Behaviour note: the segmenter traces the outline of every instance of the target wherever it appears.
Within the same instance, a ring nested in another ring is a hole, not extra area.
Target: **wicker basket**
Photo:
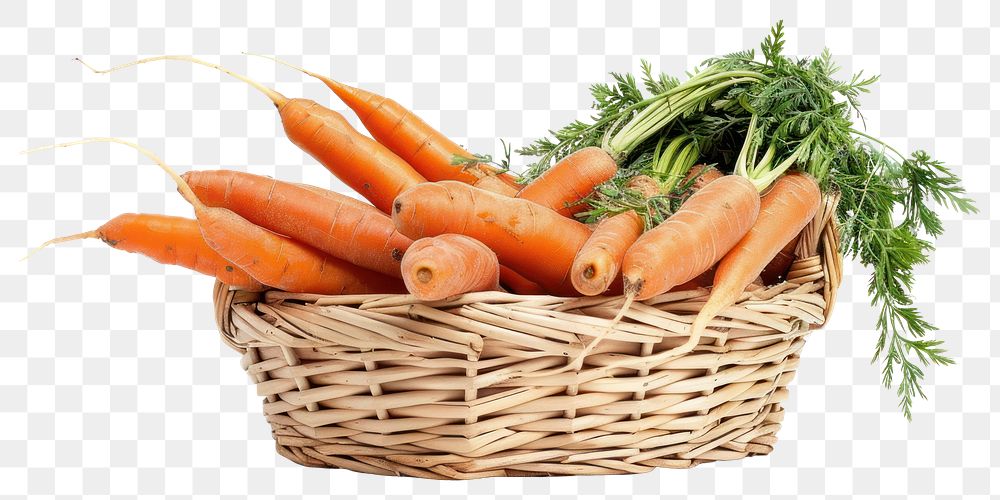
[[[466,294],[443,302],[422,303],[407,295],[326,296],[272,292],[260,294],[232,290],[218,283],[215,290],[217,318],[224,342],[242,353],[242,365],[256,385],[281,455],[302,465],[348,469],[367,473],[445,479],[467,479],[497,476],[571,475],[639,473],[658,467],[687,468],[701,463],[770,453],[783,417],[782,405],[799,362],[798,355],[810,330],[821,326],[829,315],[842,274],[834,211],[836,200],[830,198],[803,234],[787,282],[768,288],[749,288],[738,303],[723,312],[690,353],[664,352],[684,344],[689,323],[708,295],[706,289],[667,293],[632,306],[622,322],[586,356],[582,369],[566,369],[568,363],[601,333],[622,304],[623,297],[564,298],[488,292]]]

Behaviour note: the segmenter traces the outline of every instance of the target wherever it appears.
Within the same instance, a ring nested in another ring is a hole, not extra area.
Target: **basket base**
[[[721,421],[707,430],[699,431],[701,437],[690,437],[691,431],[661,433],[660,441],[681,440],[676,445],[658,448],[660,456],[644,458],[640,448],[584,446],[582,440],[578,449],[519,449],[472,457],[455,454],[437,454],[414,452],[412,446],[365,446],[355,440],[342,438],[320,439],[304,435],[296,429],[308,429],[288,422],[287,417],[269,418],[278,454],[297,464],[310,467],[344,469],[367,474],[446,480],[466,480],[494,477],[613,475],[645,473],[657,468],[687,469],[704,463],[742,459],[751,456],[767,455],[772,452],[783,415],[781,403],[768,403],[755,414],[734,416]],[[608,440],[618,435],[607,433],[599,439]]]

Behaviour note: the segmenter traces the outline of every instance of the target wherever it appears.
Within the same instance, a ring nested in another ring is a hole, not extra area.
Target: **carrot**
[[[661,224],[643,234],[626,252],[622,267],[626,294],[643,300],[664,292],[703,273],[736,245],[757,219],[761,201],[756,189],[747,179],[737,176],[725,176],[712,182],[689,197],[674,214]]]
[[[49,245],[84,239],[99,239],[112,248],[146,256],[161,264],[178,265],[215,278],[231,287],[254,291],[260,291],[266,288],[259,282],[224,258],[206,243],[196,220],[165,215],[125,213],[114,218],[92,231],[52,239],[39,246],[28,256]]]
[[[574,260],[571,275],[573,285],[578,292],[588,296],[599,295],[608,289],[618,276],[622,260],[627,250],[643,233],[644,223],[642,219],[636,212],[629,210],[601,221]]]
[[[166,55],[142,59],[100,71],[80,60],[88,68],[96,73],[109,73],[128,67],[160,60],[179,60],[209,67],[221,71],[250,85],[268,97],[278,109],[286,135],[296,145],[314,158],[338,178],[360,194],[385,213],[389,212],[393,200],[401,191],[426,180],[403,160],[377,142],[357,132],[342,115],[311,100],[299,98],[291,99],[242,75],[233,72],[218,65],[187,56]]]
[[[660,183],[649,176],[644,174],[640,174],[632,177],[626,182],[624,187],[629,190],[636,192],[647,198],[661,195]]]
[[[502,194],[516,193],[519,186],[510,174],[500,172],[485,163],[475,163],[473,168],[467,168],[451,163],[455,157],[474,159],[473,155],[425,122],[421,118],[392,99],[358,88],[350,86],[275,57],[257,54],[248,54],[268,59],[301,72],[324,83],[349,107],[355,112],[365,127],[379,143],[384,145],[408,163],[429,181],[456,180]],[[504,189],[492,182],[486,180],[496,177],[511,189]]]
[[[521,295],[540,295],[545,294],[545,290],[535,283],[525,278],[508,267],[501,265],[499,275],[499,281],[504,288],[513,293]]]
[[[183,197],[193,206],[202,235],[209,246],[226,260],[234,264],[265,285],[282,290],[298,293],[337,294],[400,293],[404,288],[400,281],[356,266],[291,239],[263,229],[228,209],[208,206],[201,202],[184,180],[152,152],[138,145],[117,138],[89,138],[83,140],[38,148],[45,149],[95,142],[113,142],[133,148],[154,162],[176,182]]]
[[[517,185],[512,185],[498,175],[494,175],[484,175],[474,182],[470,184],[478,188],[511,197],[516,196],[519,191],[519,187],[514,187]]]
[[[606,328],[589,343],[565,367],[544,371],[543,374],[558,373],[573,369],[580,370],[586,358],[601,341],[613,332],[615,327],[629,309],[634,300],[644,300],[679,286],[683,289],[695,288],[697,279],[739,242],[755,223],[760,207],[760,197],[754,184],[744,177],[728,175],[713,181],[689,197],[674,214],[664,222],[645,233],[626,251],[622,266],[622,271],[625,295],[622,306]],[[656,354],[658,359],[662,359],[681,348],[676,348]],[[684,347],[689,347],[690,339]]]
[[[463,234],[481,241],[495,251],[500,262],[554,294],[576,295],[568,277],[574,257],[590,235],[590,230],[583,224],[564,217],[553,211],[527,200],[506,197],[455,181],[441,181],[417,185],[400,195],[393,205],[393,220],[400,232],[415,239],[449,233]]]
[[[643,174],[632,176],[625,184],[626,188],[639,193],[647,198],[667,194],[676,186],[687,187],[686,190],[692,192],[699,190],[711,182],[725,175],[714,167],[708,167],[702,164],[692,166],[680,183],[663,185],[658,181],[647,175]]]
[[[416,240],[407,251],[402,260],[403,279],[408,291],[421,300],[429,301],[438,300],[469,292],[495,290],[499,289],[499,280],[500,266],[495,253],[483,243],[467,236],[456,234],[442,234],[442,235]]]
[[[710,296],[692,323],[690,337],[683,347],[688,348],[697,345],[701,334],[713,318],[724,309],[737,301],[746,287],[756,279],[764,268],[778,253],[786,243],[800,233],[814,216],[820,205],[821,193],[818,184],[811,176],[799,173],[792,173],[780,177],[762,198],[759,216],[753,226],[732,250],[723,257],[717,266]]]
[[[686,176],[681,182],[681,187],[690,184],[690,189],[696,191],[707,185],[711,182],[725,175],[715,167],[708,167],[703,164],[699,164],[692,167]]]
[[[644,222],[638,214],[631,210],[601,221],[585,247],[576,257],[572,274],[573,283],[577,290],[585,295],[610,294],[618,295],[624,292],[624,288],[620,280],[616,280],[624,255],[629,248],[644,232]],[[696,192],[712,181],[724,176],[719,170],[703,165],[695,165],[689,172],[681,185],[690,185],[689,189]],[[637,175],[628,180],[627,187],[637,191],[648,197],[660,195],[659,183],[647,175]],[[686,285],[690,288],[696,288],[701,277],[705,287],[711,284],[711,269],[687,282],[677,285],[669,290],[675,290]],[[707,275],[707,282],[703,279]]]
[[[765,266],[760,275],[763,284],[769,286],[784,280],[789,269],[796,257],[795,250],[800,238],[801,233],[799,233],[788,242],[769,263]]]
[[[678,285],[670,289],[668,292],[686,291],[701,288],[707,288],[711,286],[714,273],[714,267],[688,281]]]
[[[617,165],[608,153],[597,147],[588,147],[579,150],[563,158],[540,176],[517,193],[518,198],[527,199],[554,210],[565,216],[570,217],[581,211],[586,210],[587,206],[577,202],[592,193],[595,187],[611,179],[617,171]]]
[[[400,278],[400,258],[413,241],[396,231],[391,219],[374,207],[331,191],[308,188],[262,176],[228,170],[189,171],[181,176],[204,205],[229,209],[257,225],[311,246],[328,254],[356,265],[389,276]]]
[[[357,207],[362,210],[373,210],[384,215],[384,212],[382,212],[369,203],[335,191],[306,183],[291,183],[294,185],[321,195],[325,197],[351,204],[353,206]]]

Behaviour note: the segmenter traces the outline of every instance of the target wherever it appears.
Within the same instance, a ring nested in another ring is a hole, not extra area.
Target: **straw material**
[[[770,453],[784,414],[781,403],[787,396],[807,334],[828,319],[843,272],[834,213],[836,200],[829,197],[814,221],[804,231],[787,282],[766,289],[750,286],[738,303],[722,312],[691,352],[657,355],[684,344],[690,323],[709,293],[703,289],[667,293],[633,305],[609,335],[605,328],[623,303],[623,297],[564,298],[488,292],[471,293],[442,301],[422,303],[408,295],[323,296],[272,291],[261,294],[231,290],[220,283],[215,288],[217,319],[224,342],[243,354],[242,364],[257,387],[280,454],[302,465],[341,468],[367,473],[445,479],[467,479],[498,476],[573,475],[640,473],[659,467],[683,468],[718,460],[731,460]],[[581,370],[566,368],[597,336],[605,336],[586,356]]]

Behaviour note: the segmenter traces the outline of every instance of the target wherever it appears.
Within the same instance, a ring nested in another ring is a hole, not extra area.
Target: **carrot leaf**
[[[461,166],[465,169],[475,168],[479,165],[484,164],[492,165],[498,168],[494,174],[501,174],[510,171],[512,149],[511,145],[503,139],[499,139],[504,153],[504,157],[498,160],[494,160],[491,154],[482,154],[474,153],[471,158],[458,154],[453,155],[451,159],[451,165]]]
[[[838,211],[845,255],[856,258],[872,270],[868,289],[872,305],[878,312],[876,328],[879,333],[872,362],[882,361],[883,384],[890,388],[897,379],[900,407],[907,419],[912,418],[913,397],[925,397],[920,385],[926,366],[952,364],[953,360],[946,356],[941,341],[923,338],[935,329],[912,304],[911,299],[915,268],[928,262],[934,245],[923,234],[934,237],[942,233],[943,226],[931,203],[946,205],[966,214],[977,210],[959,185],[959,179],[939,162],[933,160],[923,151],[916,152],[910,157],[897,160],[885,154],[892,149],[876,142],[863,142],[844,151],[833,163],[832,180],[842,196]],[[898,208],[902,211],[901,221],[895,215]]]
[[[945,230],[938,210],[946,207],[966,214],[977,210],[952,171],[922,150],[906,156],[865,132],[860,99],[879,79],[859,72],[843,79],[830,51],[803,58],[785,56],[785,27],[779,20],[760,44],[759,51],[745,50],[706,60],[683,80],[655,73],[648,62],[642,61],[638,78],[612,72],[610,81],[591,86],[596,113],[590,121],[578,120],[519,150],[520,154],[538,157],[523,178],[529,180],[543,173],[553,161],[586,146],[600,146],[619,162],[618,177],[584,200],[592,210],[578,215],[591,222],[627,210],[636,210],[650,228],[669,217],[685,197],[684,187],[675,185],[681,171],[697,163],[712,163],[751,180],[761,191],[787,171],[800,170],[811,174],[825,191],[839,190],[842,196],[838,210],[844,256],[854,258],[871,270],[868,289],[873,309],[877,312],[874,362],[881,361],[883,383],[888,387],[896,385],[903,415],[911,419],[914,399],[925,395],[921,385],[927,366],[951,364],[940,341],[926,338],[935,329],[912,303],[916,267],[927,264],[934,249],[933,240]],[[657,187],[653,195],[628,188],[629,179],[648,175]]]

